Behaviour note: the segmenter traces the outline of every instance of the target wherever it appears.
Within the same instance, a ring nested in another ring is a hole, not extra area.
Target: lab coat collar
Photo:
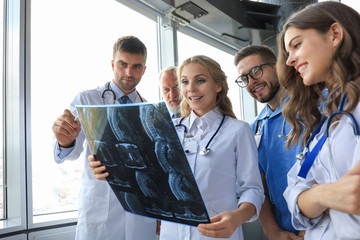
[[[208,129],[211,129],[213,126],[215,121],[222,118],[222,114],[217,106],[215,108],[211,110],[207,113],[202,116],[203,117],[199,117],[194,113],[193,109],[191,112],[189,116],[189,129],[191,129],[196,119],[198,119],[203,122],[206,122],[208,126]]]

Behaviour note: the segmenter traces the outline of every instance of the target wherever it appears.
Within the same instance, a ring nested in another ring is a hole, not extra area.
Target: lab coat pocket
[[[79,202],[79,212],[78,221],[88,224],[97,224],[106,222],[109,212],[109,187],[106,181],[90,180],[87,184],[82,186],[82,196]]]

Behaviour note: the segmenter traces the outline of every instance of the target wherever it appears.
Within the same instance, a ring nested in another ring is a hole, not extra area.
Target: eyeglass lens
[[[248,85],[249,81],[248,76],[252,77],[255,80],[259,79],[262,75],[262,70],[261,66],[256,66],[252,68],[248,74],[237,77],[239,78],[236,81],[240,87],[244,87]]]

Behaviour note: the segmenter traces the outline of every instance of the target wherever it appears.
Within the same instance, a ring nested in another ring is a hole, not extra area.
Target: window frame
[[[25,60],[26,64],[26,79],[25,79],[27,88],[25,89],[26,107],[26,140],[27,148],[26,152],[27,166],[26,173],[27,171],[27,192],[30,193],[27,198],[27,229],[47,228],[51,226],[56,228],[57,227],[76,225],[77,221],[77,210],[55,213],[45,214],[34,216],[33,211],[33,198],[31,194],[33,189],[32,182],[32,163],[31,140],[32,129],[31,128],[31,54],[30,50],[31,48],[31,0],[27,0],[26,9],[26,19],[25,23],[26,27],[26,40],[25,42],[26,56]],[[140,8],[137,3],[130,1],[122,1],[114,0],[114,1],[124,5],[152,20],[157,22],[157,15],[149,8]]]
[[[28,233],[42,229],[63,227],[75,225],[77,219],[67,212],[56,214],[49,220],[35,223],[33,213],[32,186],[31,131],[31,51],[31,0],[4,0],[4,43],[2,47],[4,51],[3,62],[3,76],[2,80],[4,88],[3,91],[4,108],[3,112],[4,126],[4,186],[6,186],[7,199],[3,201],[7,211],[7,215],[5,220],[0,221],[0,237],[19,234],[20,233]],[[191,28],[181,26],[174,29],[213,46],[223,51],[233,54],[235,50],[226,45]],[[163,14],[152,9],[146,5],[140,2],[127,0],[114,0],[156,21],[158,25],[158,29],[162,29],[160,20]],[[167,51],[162,46],[170,47],[164,43],[158,45],[158,64],[169,62],[169,60],[163,59],[160,55],[159,51]],[[172,37],[158,37],[157,41],[171,41],[173,45],[172,48],[177,51],[176,38]],[[173,55],[177,58],[177,52]]]
[[[26,229],[26,182],[25,137],[25,118],[24,81],[25,75],[24,71],[25,37],[25,1],[17,0],[5,0],[4,7],[4,44],[3,44],[4,58],[3,66],[4,106],[4,180],[6,199],[4,204],[6,213],[4,220],[0,221],[0,236],[7,233],[19,231]]]
[[[4,106],[5,98],[5,94],[4,83],[5,75],[3,66],[5,61],[4,47],[5,25],[5,17],[6,1],[2,0],[0,0],[0,10],[3,14],[2,13],[3,18],[0,20],[1,28],[0,39],[1,37],[0,44],[1,42],[0,47],[1,48],[0,53],[1,58],[0,62],[1,84],[0,82],[1,90],[1,102],[0,100],[1,106],[1,136],[0,134],[1,140],[1,149],[0,149],[2,157],[1,159],[2,167],[1,172],[2,170],[2,187],[3,195],[2,200],[3,206],[2,212],[3,212],[0,216],[0,221],[4,219],[5,219],[6,213],[6,196],[5,185],[6,187],[5,174],[6,172],[4,171],[5,167],[5,159],[4,155],[5,149],[4,145],[5,143],[5,126],[4,122],[5,114]]]

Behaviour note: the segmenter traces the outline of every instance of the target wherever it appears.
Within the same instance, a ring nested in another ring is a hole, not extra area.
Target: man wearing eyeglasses
[[[259,168],[262,176],[266,197],[259,217],[265,233],[269,240],[299,240],[304,238],[298,236],[299,232],[294,229],[291,223],[291,216],[284,198],[283,193],[287,185],[287,173],[295,162],[297,154],[302,150],[300,142],[289,150],[286,147],[286,135],[290,132],[291,128],[289,124],[285,122],[281,112],[282,102],[284,95],[279,83],[276,71],[276,57],[271,48],[264,46],[251,45],[240,50],[235,56],[234,62],[238,72],[239,76],[235,81],[239,86],[246,89],[253,98],[262,103],[267,103],[262,111],[250,125],[254,133],[258,149]]]

